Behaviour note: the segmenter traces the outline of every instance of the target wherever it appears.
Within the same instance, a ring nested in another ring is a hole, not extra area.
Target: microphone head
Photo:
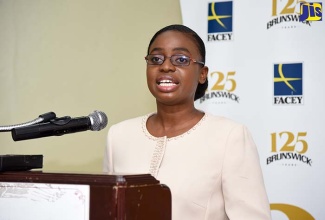
[[[90,121],[91,123],[90,130],[94,131],[98,131],[101,130],[106,127],[108,123],[108,119],[105,113],[97,110],[96,109],[93,113],[89,114]]]

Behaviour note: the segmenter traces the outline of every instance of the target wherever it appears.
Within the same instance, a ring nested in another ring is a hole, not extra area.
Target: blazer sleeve
[[[271,220],[270,207],[265,188],[257,149],[250,133],[244,125],[236,125],[230,131],[227,139],[222,171],[222,189],[224,197],[226,213],[230,220],[240,220],[244,219],[255,220]]]

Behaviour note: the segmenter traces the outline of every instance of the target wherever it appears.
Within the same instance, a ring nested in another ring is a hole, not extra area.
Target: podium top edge
[[[161,183],[149,174],[125,174],[103,173],[64,173],[54,172],[32,171],[18,171],[16,172],[10,171],[6,172],[0,172],[0,182],[23,182],[46,183],[72,184],[103,185],[112,184],[124,186],[138,184],[157,184]]]

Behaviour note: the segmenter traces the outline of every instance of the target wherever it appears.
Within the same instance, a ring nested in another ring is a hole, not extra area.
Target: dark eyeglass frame
[[[167,58],[169,58],[171,63],[175,66],[189,66],[191,62],[200,64],[204,66],[205,64],[205,63],[201,61],[197,61],[197,60],[192,58],[185,55],[178,54],[174,55],[173,55],[169,57],[159,54],[148,54],[145,58],[146,61],[148,65],[162,65]],[[187,59],[189,60],[188,64],[181,64],[174,62],[178,59],[176,58],[182,58]],[[161,59],[163,61],[160,63],[151,63],[150,61],[150,57],[157,57]]]

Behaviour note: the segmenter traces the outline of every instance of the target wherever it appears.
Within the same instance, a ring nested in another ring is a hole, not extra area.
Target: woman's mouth
[[[157,86],[160,91],[165,92],[171,92],[175,90],[179,84],[180,83],[172,79],[161,79],[157,81]]]
[[[165,86],[169,87],[168,86],[178,85],[171,80],[161,80],[160,82],[159,80],[157,84],[160,86],[167,87]]]

